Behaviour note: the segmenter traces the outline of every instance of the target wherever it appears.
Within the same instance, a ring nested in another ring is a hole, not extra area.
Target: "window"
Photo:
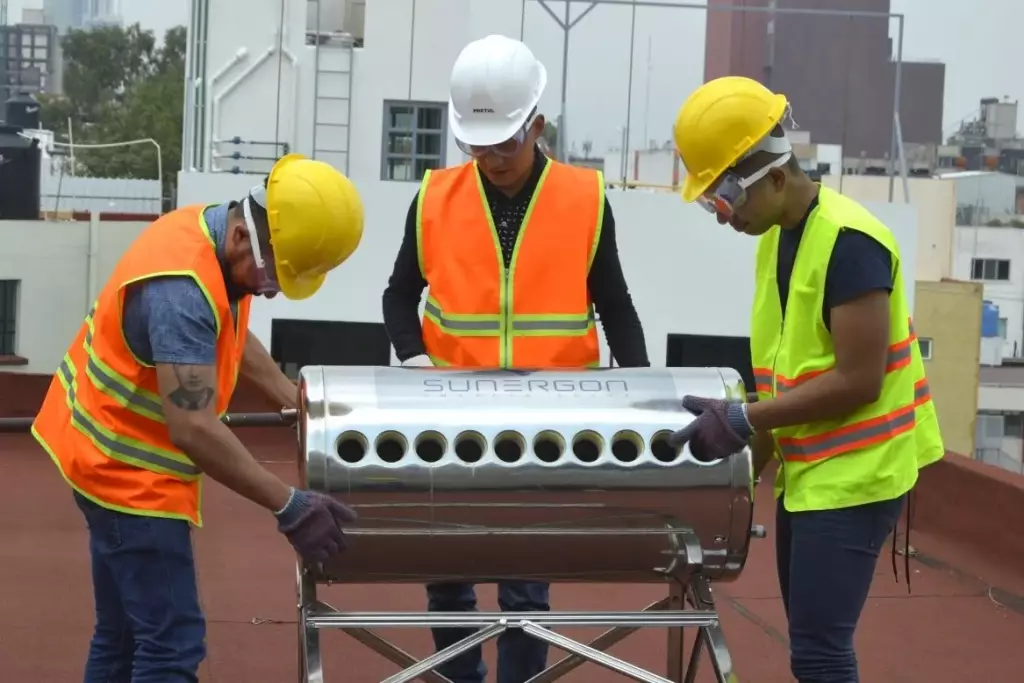
[[[918,338],[918,343],[921,354],[923,360],[928,360],[932,359],[932,338],[922,338]]]
[[[0,280],[0,356],[11,356],[15,354],[18,294],[20,281],[16,280]]]
[[[1005,437],[1020,438],[1024,437],[1024,416],[1020,413],[1006,413],[1003,417],[1003,434]]]
[[[272,319],[270,354],[288,378],[296,379],[301,368],[308,365],[330,365],[389,366],[391,359],[390,341],[383,323],[363,323],[331,321],[276,319]]]
[[[444,167],[447,138],[447,104],[385,101],[384,112],[382,161],[381,180],[420,181],[427,170]]]
[[[1007,318],[999,318],[998,323],[998,336],[1005,340],[1007,337]]]
[[[972,259],[971,270],[971,279],[978,280],[1008,281],[1010,278],[1010,261],[1003,259]]]

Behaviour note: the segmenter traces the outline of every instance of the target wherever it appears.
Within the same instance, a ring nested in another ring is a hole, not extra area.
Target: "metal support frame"
[[[711,5],[696,3],[679,3],[663,0],[561,0],[565,5],[564,19],[557,16],[547,3],[551,0],[531,0],[540,4],[547,13],[563,31],[563,53],[561,95],[561,109],[558,132],[558,147],[560,160],[566,161],[567,140],[566,113],[567,89],[567,72],[569,33],[573,27],[598,5],[628,6],[633,8],[633,27],[630,38],[630,72],[628,89],[626,129],[624,136],[626,144],[622,152],[623,156],[627,155],[630,136],[630,114],[632,106],[632,62],[635,38],[635,12],[637,7],[656,7],[668,9],[693,9],[711,12],[750,12],[757,13],[878,18],[897,19],[898,28],[897,51],[895,62],[893,117],[895,124],[892,131],[890,148],[888,202],[893,202],[897,161],[898,157],[905,192],[904,201],[909,204],[909,186],[902,139],[898,135],[902,89],[902,75],[904,32],[904,15],[900,13],[812,8],[778,8],[774,2],[766,6]],[[570,22],[570,10],[573,3],[581,3],[588,6]]]
[[[292,426],[296,423],[297,413],[296,409],[284,409],[278,412],[262,413],[230,413],[223,416],[220,421],[232,428]],[[30,431],[34,417],[5,417],[0,419],[0,433],[21,433]]]
[[[679,557],[673,559],[673,574],[665,576],[670,587],[669,596],[635,612],[616,612],[553,611],[549,612],[346,612],[335,609],[317,597],[318,584],[331,585],[315,567],[299,562],[297,568],[299,667],[299,683],[325,683],[319,630],[336,628],[403,669],[381,683],[406,683],[417,679],[427,683],[451,683],[434,669],[476,646],[494,638],[509,629],[517,629],[568,654],[526,683],[551,683],[589,661],[640,683],[695,683],[701,656],[707,651],[717,683],[736,683],[733,663],[722,632],[709,581],[702,573],[703,551],[694,531],[682,528],[678,535]],[[444,628],[479,628],[475,633],[419,661],[369,629],[391,627]],[[669,628],[666,676],[659,675],[606,653],[607,649],[644,627]],[[611,628],[586,644],[553,631],[556,627],[606,626]],[[689,658],[684,660],[684,628],[697,628]],[[763,537],[764,530],[758,526],[751,530],[752,536]]]

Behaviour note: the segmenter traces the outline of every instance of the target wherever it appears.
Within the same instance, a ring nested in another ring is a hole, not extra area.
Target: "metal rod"
[[[319,97],[320,62],[321,24],[321,0],[315,0],[316,4],[315,31],[314,60],[314,82],[313,86],[314,94],[314,104],[311,147],[311,158],[317,159],[316,150],[318,121]]]
[[[601,5],[611,5],[647,7],[661,7],[671,9],[693,9],[714,12],[746,12],[803,15],[836,16],[885,17],[903,17],[904,14],[862,10],[847,10],[812,8],[791,8],[724,4],[678,3],[670,1],[641,0],[587,0],[565,0],[567,4],[582,3]],[[546,0],[532,0],[543,4]]]
[[[560,634],[552,632],[532,621],[524,621],[521,627],[524,633],[546,642],[557,648],[584,658],[594,663],[640,683],[673,683],[667,679],[646,671],[635,665],[601,651],[592,648],[579,642]]]
[[[896,159],[900,143],[898,139],[896,122],[899,118],[900,112],[900,103],[902,91],[902,63],[904,32],[904,17],[900,14],[897,19],[898,25],[898,31],[897,50],[894,81],[893,127],[890,153],[891,159],[888,200],[892,204],[894,197],[896,166]],[[905,202],[909,202],[909,197],[905,197]]]
[[[503,623],[495,623],[423,659],[402,671],[386,679],[381,683],[407,683],[423,674],[433,670],[446,662],[495,637],[506,631],[508,627]]]
[[[511,628],[527,621],[543,626],[562,627],[576,626],[583,627],[597,626],[644,627],[702,627],[718,624],[718,614],[714,611],[614,612],[490,612],[456,613],[380,612],[329,612],[312,609],[307,613],[307,624],[316,628],[357,629],[397,627],[450,628],[469,628],[487,626],[504,620]]]
[[[550,683],[563,677],[585,663],[587,659],[575,654],[569,654],[540,673],[529,679],[526,683]],[[638,631],[640,627],[620,628],[612,628],[602,633],[586,645],[596,650],[604,651]],[[666,597],[648,606],[644,611],[664,610],[670,604],[670,598]]]
[[[631,22],[629,50],[627,96],[626,129],[624,136],[623,154],[624,160],[622,167],[623,172],[622,179],[624,185],[627,181],[629,163],[628,158],[630,142],[633,79],[635,44],[635,32],[637,9],[635,1],[632,6],[631,15]]]
[[[293,409],[285,409],[279,412],[265,413],[236,413],[226,414],[222,419],[223,424],[233,427],[258,427],[291,426],[296,422],[298,412]],[[31,417],[2,417],[0,421],[0,433],[20,433],[29,431],[35,418]]]
[[[563,28],[563,44],[560,111],[560,123],[557,136],[558,158],[562,163],[567,163],[567,98],[567,70],[569,54],[570,16],[571,3],[566,1]]]

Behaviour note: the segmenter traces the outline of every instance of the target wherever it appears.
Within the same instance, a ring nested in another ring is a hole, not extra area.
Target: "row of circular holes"
[[[634,462],[644,451],[644,439],[636,432],[625,430],[615,434],[611,441],[611,456],[622,462]],[[395,431],[387,431],[378,436],[374,444],[374,450],[380,459],[388,463],[398,463],[408,452],[408,442],[405,436]],[[454,439],[454,453],[459,460],[472,464],[481,461],[487,446],[485,437],[478,432],[464,431]],[[428,431],[417,435],[412,449],[423,462],[434,463],[440,461],[448,449],[446,438],[438,432]],[[495,437],[493,445],[496,456],[504,462],[515,463],[523,457],[526,451],[526,439],[516,431],[503,431]],[[546,463],[556,463],[565,452],[565,441],[561,435],[552,431],[543,431],[535,437],[532,444],[534,456]],[[339,458],[347,463],[358,463],[364,458],[369,448],[367,438],[359,432],[350,431],[342,434],[337,441],[336,447]],[[603,436],[591,431],[581,431],[572,440],[571,449],[576,458],[583,462],[596,462],[604,447]],[[680,452],[667,441],[671,431],[665,430],[652,435],[650,445],[651,453],[659,462],[673,462]]]

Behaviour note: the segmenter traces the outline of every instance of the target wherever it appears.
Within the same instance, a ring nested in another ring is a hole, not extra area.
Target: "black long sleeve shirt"
[[[614,360],[620,367],[645,367],[650,365],[643,330],[630,295],[620,262],[615,235],[615,223],[611,207],[606,198],[601,234],[588,277],[588,289]],[[400,362],[425,353],[418,309],[423,292],[428,284],[421,274],[418,261],[416,233],[417,195],[410,205],[403,238],[382,302],[384,324]],[[547,160],[539,149],[535,149],[535,161],[531,175],[524,187],[515,196],[509,197],[495,187],[481,174],[482,182],[502,248],[506,269],[510,263],[515,242],[528,206]]]

